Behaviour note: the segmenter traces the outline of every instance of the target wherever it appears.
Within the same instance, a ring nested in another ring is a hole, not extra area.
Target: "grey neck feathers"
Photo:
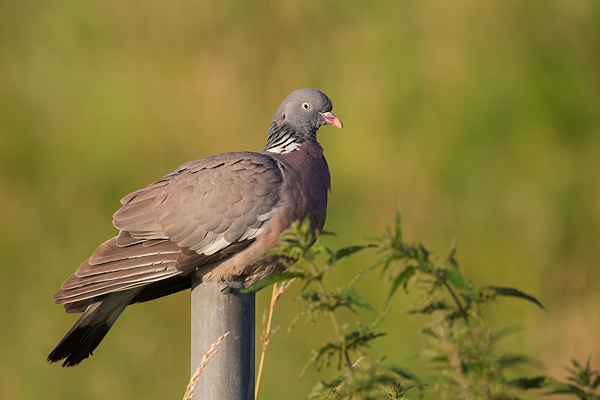
[[[264,151],[266,151],[283,154],[292,151],[296,149],[305,142],[317,144],[316,135],[317,129],[312,130],[300,131],[295,130],[285,123],[281,124],[274,123],[273,122],[269,128],[268,139]]]

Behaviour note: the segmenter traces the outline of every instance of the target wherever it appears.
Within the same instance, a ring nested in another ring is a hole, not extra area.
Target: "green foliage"
[[[365,361],[362,357],[353,371],[354,374],[351,379],[349,373],[339,376],[329,382],[318,382],[308,396],[308,400],[327,399],[348,399],[352,398],[363,399],[407,399],[406,395],[415,385],[402,382],[408,376],[402,369],[392,365],[385,365],[380,362]]]
[[[541,387],[550,389],[549,394],[572,394],[582,400],[600,400],[600,395],[599,391],[600,383],[600,374],[598,370],[592,370],[590,366],[590,358],[584,366],[578,361],[574,359],[571,360],[572,364],[572,368],[564,367],[571,375],[568,379],[569,383],[561,383],[551,378],[546,378],[542,383]]]
[[[596,370],[591,370],[589,358],[584,368],[579,361],[572,359],[572,368],[564,367],[571,375],[568,379],[569,383],[562,383],[550,377],[545,376],[541,376],[530,378],[519,378],[509,382],[513,385],[520,388],[528,389],[533,388],[548,389],[547,394],[571,394],[582,400],[600,400],[600,394],[598,391],[600,384],[600,373]]]
[[[478,399],[511,400],[523,398],[530,390],[547,389],[547,394],[570,393],[581,399],[598,399],[596,392],[600,382],[599,372],[591,370],[589,363],[584,367],[574,360],[569,384],[563,384],[547,376],[528,377],[523,375],[524,366],[540,367],[539,362],[529,356],[497,351],[499,341],[515,331],[515,327],[507,327],[494,332],[488,327],[480,306],[493,304],[500,297],[512,297],[528,301],[545,310],[544,306],[534,297],[514,288],[488,285],[477,288],[461,274],[453,249],[443,262],[438,262],[423,244],[409,244],[403,241],[400,214],[397,214],[395,228],[366,246],[352,246],[334,250],[321,243],[318,234],[311,229],[308,220],[294,226],[283,235],[279,247],[271,253],[287,258],[291,266],[288,272],[269,278],[269,283],[294,278],[303,282],[302,293],[295,298],[303,306],[291,324],[290,330],[300,318],[312,323],[327,315],[330,319],[334,329],[334,335],[313,352],[303,371],[312,366],[319,371],[330,366],[342,373],[331,380],[318,382],[309,394],[309,399],[405,399],[422,397],[424,393],[433,393],[441,399]],[[405,368],[370,356],[369,349],[372,340],[384,340],[385,333],[379,330],[378,325],[389,314],[388,305],[401,286],[406,291],[415,290],[419,298],[406,313],[429,315],[432,321],[421,330],[426,343],[421,355],[428,363],[427,376],[421,378]],[[371,324],[340,325],[336,315],[342,308],[357,314],[361,309],[372,313],[376,310],[357,290],[355,285],[362,277],[379,269],[379,278],[389,281],[389,289],[383,307],[373,315]],[[361,271],[348,283],[332,289],[324,285],[325,278],[339,260],[369,248],[377,248],[378,257],[371,266]],[[316,260],[322,258],[327,261],[320,263]]]

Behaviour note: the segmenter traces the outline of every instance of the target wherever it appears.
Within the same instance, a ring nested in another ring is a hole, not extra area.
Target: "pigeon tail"
[[[91,303],[82,315],[65,336],[61,340],[48,356],[47,361],[52,363],[64,360],[62,367],[72,367],[77,365],[82,361],[90,356],[100,343],[114,324],[117,319],[134,297],[140,292],[142,288],[138,288],[117,292],[94,298]]]

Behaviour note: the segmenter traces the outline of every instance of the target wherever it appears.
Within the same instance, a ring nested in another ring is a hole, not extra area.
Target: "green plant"
[[[572,367],[564,367],[571,375],[568,379],[568,383],[562,383],[550,377],[542,376],[531,378],[524,378],[515,380],[515,384],[524,387],[531,387],[548,389],[547,394],[571,394],[582,400],[600,400],[600,393],[598,393],[600,385],[600,374],[598,370],[592,370],[590,366],[590,358],[584,366],[576,359],[571,359]]]
[[[330,318],[335,335],[313,352],[303,371],[312,366],[319,370],[326,367],[335,367],[340,373],[334,380],[317,382],[308,399],[402,399],[420,397],[425,393],[433,393],[441,399],[490,399],[499,400],[520,399],[533,389],[550,389],[549,393],[571,393],[582,399],[597,399],[596,390],[600,382],[597,371],[592,371],[588,363],[585,368],[575,361],[570,384],[562,384],[546,376],[530,377],[523,376],[524,366],[539,366],[539,362],[528,356],[497,351],[498,342],[515,329],[510,327],[494,332],[488,328],[481,306],[495,303],[499,297],[514,297],[528,301],[544,309],[537,299],[514,288],[494,286],[476,287],[461,274],[454,247],[443,262],[437,261],[423,244],[408,244],[403,239],[400,214],[398,213],[394,229],[362,246],[352,246],[334,250],[322,243],[317,233],[311,230],[308,221],[296,224],[281,237],[280,246],[271,252],[289,260],[290,267],[287,271],[264,280],[249,290],[256,290],[276,282],[293,279],[303,284],[301,294],[297,298],[302,304],[302,308],[291,324],[290,330],[300,318],[310,323],[323,317]],[[375,340],[383,340],[385,333],[379,330],[378,325],[389,313],[388,303],[400,290],[417,292],[417,300],[407,313],[431,316],[431,322],[421,330],[427,342],[421,356],[428,362],[428,375],[419,377],[414,373],[384,358],[374,358],[369,355],[369,345]],[[369,267],[359,271],[352,280],[333,289],[326,286],[325,278],[339,260],[369,248],[377,249],[377,260]],[[355,285],[360,279],[378,270],[380,278],[390,282],[387,298],[378,313],[356,289]],[[357,321],[353,326],[340,324],[337,315],[342,308],[355,313],[362,309],[374,313],[371,323],[364,325]]]

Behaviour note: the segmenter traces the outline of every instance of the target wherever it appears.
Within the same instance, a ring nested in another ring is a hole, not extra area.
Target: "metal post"
[[[191,374],[193,375],[204,355],[218,338],[226,332],[231,332],[218,347],[219,352],[211,358],[199,378],[195,390],[194,400],[254,400],[255,358],[255,293],[240,293],[244,280],[224,283],[203,283],[194,274],[192,278],[191,315]]]

